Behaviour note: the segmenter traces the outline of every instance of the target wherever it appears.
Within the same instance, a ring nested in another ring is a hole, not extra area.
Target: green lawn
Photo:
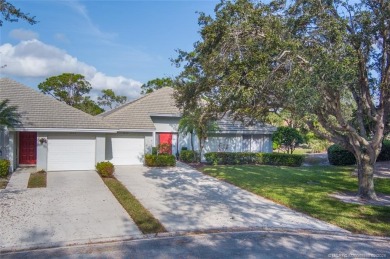
[[[120,183],[116,178],[102,178],[104,182],[111,191],[116,198],[123,207],[134,221],[143,234],[148,234],[153,233],[166,232],[166,230],[162,224],[146,209],[142,205],[127,189],[127,188]]]
[[[31,173],[30,176],[28,183],[28,188],[45,188],[47,183],[47,176],[46,172],[42,171],[43,172],[39,172]]]
[[[6,178],[0,178],[0,189],[5,189],[7,185],[8,181],[8,179]]]
[[[328,196],[328,194],[336,192],[357,192],[357,178],[351,176],[352,167],[342,167],[324,166],[292,168],[288,167],[260,166],[241,166],[208,166],[201,169],[207,174],[228,182],[259,195],[279,203],[317,218],[339,226],[355,233],[362,233],[372,235],[390,236],[390,207],[370,206],[364,206],[352,204],[346,204]],[[390,194],[390,179],[375,179],[376,189],[377,193]]]

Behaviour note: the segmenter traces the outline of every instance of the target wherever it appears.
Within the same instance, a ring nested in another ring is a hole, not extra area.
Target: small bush
[[[261,153],[239,152],[212,152],[204,154],[205,156],[207,163],[215,165],[220,165],[253,164],[262,164],[284,166],[300,166],[303,162],[304,156],[302,155],[291,154],[275,153]]]
[[[158,151],[157,153],[157,147],[152,147],[152,153],[153,155],[157,155]]]
[[[384,140],[382,144],[382,146],[381,153],[379,155],[377,159],[377,161],[390,161],[390,140]]]
[[[157,155],[150,154],[146,154],[145,157],[145,165],[151,167],[160,167],[175,166],[176,164],[176,159],[174,155],[163,154]]]
[[[100,162],[96,164],[96,171],[103,177],[112,177],[114,173],[115,169],[113,164],[111,162],[107,161],[103,162]]]
[[[195,151],[189,150],[182,150],[180,153],[180,160],[186,163],[194,163],[199,161],[199,153]]]
[[[164,144],[159,144],[157,147],[158,153],[161,154],[172,154],[172,145],[171,145],[167,143],[162,143]]]
[[[344,149],[340,145],[335,144],[331,146],[330,146],[327,151],[329,163],[332,165],[340,166],[345,165],[352,165],[356,164],[356,160],[354,155],[349,151]]]
[[[188,150],[188,148],[184,146],[180,149],[183,150],[181,151]]]
[[[10,166],[10,162],[9,160],[1,159],[0,160],[0,177],[6,177],[8,175]]]

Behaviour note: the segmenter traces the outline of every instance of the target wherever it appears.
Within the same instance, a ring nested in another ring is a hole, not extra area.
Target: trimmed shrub
[[[151,167],[162,167],[175,166],[176,164],[176,159],[174,155],[163,154],[157,155],[150,154],[146,154],[145,157],[145,165]]]
[[[180,149],[183,151],[184,150],[188,150],[188,148],[184,146]]]
[[[215,165],[226,165],[249,164],[264,164],[268,165],[289,166],[301,166],[303,162],[304,156],[302,155],[291,154],[277,153],[262,153],[240,152],[210,152],[205,154],[205,156],[207,163]]]
[[[377,161],[390,161],[390,140],[384,140],[382,144],[382,146],[381,153],[379,155],[377,159]]]
[[[172,154],[172,145],[171,145],[167,143],[162,143],[164,144],[160,144],[157,146],[158,154]]]
[[[195,151],[189,150],[182,150],[180,153],[180,160],[186,163],[194,163],[199,161],[199,153]]]
[[[10,166],[10,162],[9,160],[1,159],[0,160],[0,177],[6,177],[8,175]]]
[[[340,145],[334,144],[329,147],[327,151],[329,163],[332,165],[340,166],[345,165],[352,165],[356,164],[356,160],[354,156],[350,151],[346,150],[342,147]]]
[[[304,160],[304,155],[295,154],[275,153],[257,153],[257,158],[256,163],[258,164],[262,164],[280,166],[286,166],[297,167],[301,166]]]
[[[103,177],[112,177],[115,170],[114,165],[110,162],[108,161],[104,161],[106,162],[100,162],[96,164],[96,171]]]
[[[328,159],[330,164],[338,166],[347,165],[352,165],[356,164],[356,160],[354,156],[351,152],[336,144],[334,144],[328,148]],[[384,140],[382,144],[382,148],[380,153],[378,156],[377,161],[390,161],[390,141],[388,140]]]
[[[158,151],[157,153],[157,147],[152,147],[152,153],[153,155],[157,155]]]

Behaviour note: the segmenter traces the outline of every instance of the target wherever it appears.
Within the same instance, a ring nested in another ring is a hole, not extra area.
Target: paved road
[[[0,257],[13,259],[26,258],[139,258],[239,258],[362,258],[374,258],[390,258],[390,244],[389,239],[376,238],[335,236],[315,234],[282,233],[274,232],[255,231],[253,232],[225,233],[209,234],[186,236],[159,238],[100,244],[31,251],[5,254],[0,254]]]
[[[48,179],[47,188],[27,189],[27,182],[14,183],[13,188],[8,188],[0,191],[0,250],[16,249],[55,245],[78,244],[107,240],[120,240],[126,237],[140,234],[140,232],[128,214],[116,200],[97,174],[92,171],[69,171],[67,172],[48,172]],[[18,177],[19,181],[28,181],[28,177]]]
[[[142,204],[165,226],[168,231],[182,231],[229,228],[245,228],[254,227],[304,229],[331,231],[346,231],[329,224],[292,210],[234,186],[205,175],[189,167],[179,163],[178,167],[170,168],[148,168],[141,166],[117,166],[115,175]]]

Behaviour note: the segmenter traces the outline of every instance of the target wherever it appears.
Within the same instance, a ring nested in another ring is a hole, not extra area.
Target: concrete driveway
[[[152,169],[140,166],[117,166],[115,175],[140,201],[169,231],[181,231],[232,228],[249,228],[254,227],[267,228],[306,229],[320,231],[346,231],[329,224],[294,211],[251,193],[203,174],[183,164],[179,164],[177,167],[164,169],[158,168]]]
[[[27,183],[20,183],[18,188],[13,187],[0,191],[0,250],[9,250],[15,248],[29,248],[43,246],[77,244],[100,241],[117,240],[127,237],[141,234],[139,230],[123,208],[116,200],[95,171],[68,171],[66,172],[48,172],[48,179],[47,188],[27,189]]]

